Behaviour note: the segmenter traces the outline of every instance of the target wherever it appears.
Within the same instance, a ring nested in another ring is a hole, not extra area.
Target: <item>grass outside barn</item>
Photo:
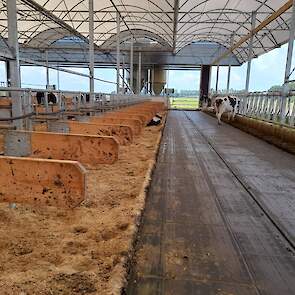
[[[197,109],[199,106],[199,98],[197,97],[171,97],[170,99],[170,103],[171,109]]]

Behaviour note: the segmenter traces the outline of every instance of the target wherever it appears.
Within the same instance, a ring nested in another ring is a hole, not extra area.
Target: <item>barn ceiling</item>
[[[160,51],[170,51],[176,54],[191,43],[199,41],[208,41],[217,43],[226,48],[230,47],[231,41],[236,42],[241,38],[248,34],[251,29],[251,15],[252,11],[257,11],[256,26],[286,2],[278,0],[168,0],[94,0],[94,29],[96,49],[109,49],[115,46],[116,24],[116,13],[119,12],[121,19],[121,42],[127,41],[132,37],[141,44],[145,39],[155,41],[150,43]],[[41,49],[53,46],[58,39],[73,37],[70,42],[74,42],[82,48],[86,46],[88,41],[88,19],[89,13],[88,0],[17,0],[19,40],[23,47],[37,48]],[[269,51],[285,43],[288,39],[291,14],[291,8],[254,36],[253,54],[257,56]],[[7,38],[7,21],[6,0],[0,0],[0,32],[3,39]],[[247,60],[247,41],[242,46],[233,52],[241,64]]]

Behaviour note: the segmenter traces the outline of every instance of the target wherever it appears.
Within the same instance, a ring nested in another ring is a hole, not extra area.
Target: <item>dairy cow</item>
[[[202,104],[202,108],[207,109],[214,108],[214,105],[216,98],[219,96],[215,95],[212,95],[208,96],[203,96]]]
[[[37,92],[36,95],[37,100],[38,104],[44,104],[45,96],[45,92]],[[57,99],[54,93],[49,92],[47,96],[48,101],[49,105],[51,102],[52,104],[56,104],[57,100]]]
[[[236,114],[237,114],[239,106],[239,100],[237,97],[228,95],[229,96],[220,97],[216,97],[213,104],[217,119],[218,119],[218,124],[221,124],[221,117],[223,113],[228,113],[228,120],[232,119],[230,118],[234,119]]]

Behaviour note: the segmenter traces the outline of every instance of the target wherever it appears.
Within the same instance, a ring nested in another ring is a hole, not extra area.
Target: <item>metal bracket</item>
[[[70,129],[67,123],[65,122],[48,122],[48,130],[49,132],[64,133],[69,133]]]
[[[17,131],[16,131],[11,130],[7,131],[4,137],[4,154],[7,156],[12,156],[25,157],[30,155],[31,153],[31,135],[30,133]]]

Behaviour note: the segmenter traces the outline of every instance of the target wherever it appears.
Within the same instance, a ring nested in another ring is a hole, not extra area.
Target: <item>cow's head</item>
[[[219,106],[223,103],[223,99],[219,98],[215,100],[216,107],[219,108]]]

